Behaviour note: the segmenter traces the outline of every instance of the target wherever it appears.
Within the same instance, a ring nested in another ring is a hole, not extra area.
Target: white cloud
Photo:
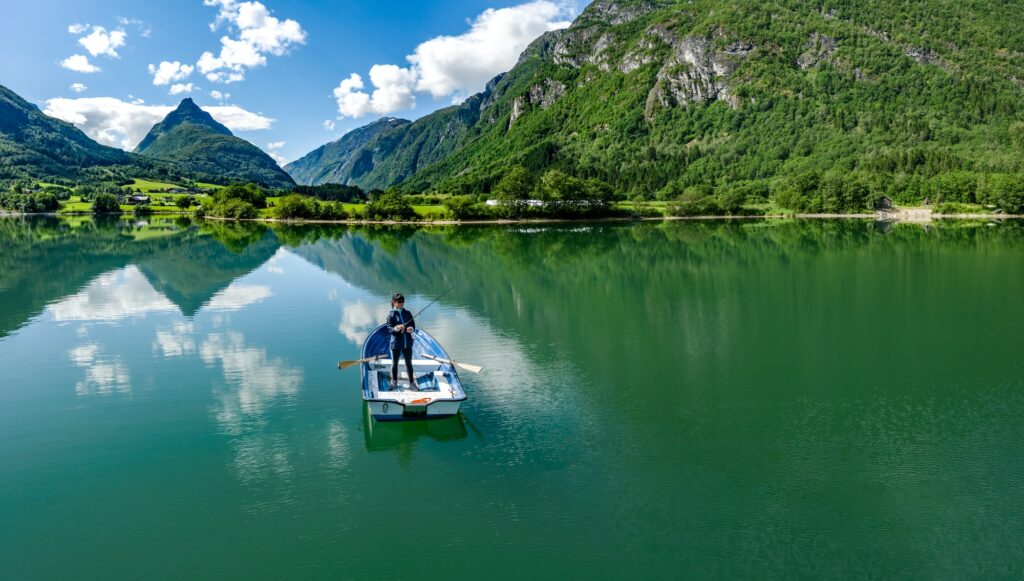
[[[336,125],[335,121],[330,119],[327,119],[323,121],[323,125],[324,129],[328,131],[332,131],[334,130]]]
[[[75,23],[68,26],[68,33],[75,35],[78,35],[83,33],[89,29],[90,25],[86,23],[86,24]]]
[[[149,72],[153,77],[153,84],[158,86],[171,84],[173,82],[184,80],[192,74],[194,67],[190,65],[183,64],[177,61],[163,61],[158,65],[149,64],[148,68]]]
[[[77,93],[82,93],[88,88],[85,84],[81,83],[73,83],[70,87],[71,90]]]
[[[208,51],[204,52],[197,63],[199,70],[211,82],[231,83],[244,80],[245,70],[267,64],[265,54],[280,56],[286,53],[293,45],[305,43],[306,33],[297,21],[291,19],[281,20],[271,15],[269,10],[262,3],[254,1],[242,2],[235,0],[204,0],[204,6],[220,7],[216,20],[211,25],[211,30],[215,30],[222,24],[226,24],[230,31],[236,33],[236,38],[226,35],[221,37],[221,48],[218,56]]]
[[[360,75],[356,73],[352,73],[349,78],[342,80],[337,87],[332,91],[337,103],[340,116],[359,117],[369,114],[371,112],[370,101],[370,96],[360,90],[364,88],[364,84]]]
[[[150,38],[152,30],[150,26],[142,20],[134,18],[126,18],[122,17],[117,20],[123,26],[136,26],[139,32],[139,35],[146,38]]]
[[[459,36],[442,36],[420,44],[408,60],[415,65],[419,73],[418,90],[426,91],[439,98],[458,92],[467,94],[479,91],[490,78],[513,67],[520,54],[532,41],[545,32],[565,28],[571,23],[564,17],[572,15],[566,5],[545,0],[541,0],[501,9],[488,9],[474,20],[469,31]]]
[[[83,55],[76,54],[61,61],[60,66],[63,68],[77,72],[84,73],[93,73],[100,72],[102,69],[90,63],[87,57]]]
[[[233,131],[244,131],[265,130],[270,128],[275,120],[264,116],[260,114],[251,112],[235,105],[222,105],[218,106],[203,107],[209,113],[218,121],[226,126]]]
[[[265,153],[267,153],[279,166],[283,167],[287,163],[287,159],[282,155],[273,151],[269,151]]]
[[[169,95],[176,95],[184,93],[191,93],[195,88],[192,83],[183,84],[179,83],[171,86],[169,90]]]
[[[267,149],[273,150],[278,149],[280,149],[284,147],[286,143],[285,141],[279,141],[275,142],[271,142],[267,144]]]
[[[72,123],[92,138],[104,144],[128,150],[133,149],[156,123],[160,122],[175,107],[170,105],[145,105],[140,102],[127,102],[112,97],[70,98],[49,99],[44,113]],[[218,121],[233,131],[247,131],[269,129],[275,120],[234,105],[222,105],[203,108]]]
[[[211,90],[210,95],[214,100],[222,101],[226,100],[230,98],[230,93],[223,93],[217,90]]]
[[[412,65],[406,69],[395,65],[374,65],[370,71],[370,80],[375,89],[372,94],[365,93],[362,77],[354,73],[340,83],[333,93],[338,105],[339,114],[344,117],[359,117],[370,114],[386,114],[415,106],[415,91],[427,92],[436,98],[451,97],[453,102],[460,102],[467,95],[481,90],[487,81],[496,75],[511,68],[528,44],[545,32],[567,27],[571,22],[567,19],[575,13],[575,3],[537,0],[512,7],[486,10],[473,20],[468,31],[458,36],[440,36],[422,43],[406,59]]]
[[[125,45],[127,35],[123,29],[116,29],[108,32],[103,26],[93,26],[92,31],[89,35],[79,38],[79,43],[94,57],[103,55],[113,58],[120,58],[117,49]]]

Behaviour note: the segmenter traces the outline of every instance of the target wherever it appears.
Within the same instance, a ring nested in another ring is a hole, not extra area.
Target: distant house
[[[133,205],[140,204],[150,204],[150,197],[145,195],[135,194],[136,195],[127,196],[125,199],[125,203]]]

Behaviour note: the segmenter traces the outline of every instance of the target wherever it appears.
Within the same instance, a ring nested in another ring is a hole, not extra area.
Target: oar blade
[[[452,362],[457,366],[462,369],[475,373],[479,373],[482,371],[482,367],[480,366],[457,362]]]
[[[358,364],[362,361],[358,360],[347,360],[338,362],[338,369],[345,369]]]

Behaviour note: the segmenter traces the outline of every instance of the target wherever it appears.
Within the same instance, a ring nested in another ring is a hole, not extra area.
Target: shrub
[[[313,199],[298,194],[294,194],[284,197],[279,201],[274,209],[274,213],[277,218],[284,219],[314,219],[320,216],[320,205]]]
[[[118,197],[109,193],[96,194],[93,202],[92,211],[97,214],[114,213],[121,213]]]
[[[234,184],[221,189],[213,196],[218,203],[230,200],[240,200],[248,203],[257,209],[266,207],[266,195],[261,187],[253,183],[247,184]]]
[[[480,202],[475,196],[466,195],[448,197],[444,202],[445,207],[454,220],[465,220],[484,219],[490,217],[490,212],[486,206]]]
[[[319,213],[318,218],[325,220],[346,220],[350,218],[349,214],[341,203],[321,203],[319,206]]]
[[[249,202],[238,199],[230,199],[225,201],[215,203],[213,207],[209,210],[208,214],[212,216],[234,219],[255,219],[258,215],[258,211],[255,206]]]
[[[944,202],[933,207],[933,212],[937,214],[949,215],[956,214],[968,214],[979,213],[982,211],[978,206],[974,205],[952,202]]]
[[[379,195],[371,202],[366,205],[366,218],[373,220],[396,220],[411,219],[417,215],[411,205],[400,192],[394,189],[390,189]]]

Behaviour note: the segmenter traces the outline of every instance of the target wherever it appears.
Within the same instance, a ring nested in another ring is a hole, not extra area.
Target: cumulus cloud
[[[169,95],[176,95],[184,93],[191,93],[195,88],[192,82],[186,84],[178,83],[171,86],[169,90]]]
[[[272,158],[279,166],[283,167],[287,163],[287,159],[282,155],[274,151],[267,151],[268,156]]]
[[[212,90],[209,94],[214,100],[222,101],[226,100],[230,98],[230,93],[224,93],[220,91],[216,90]]]
[[[336,124],[334,120],[330,119],[327,119],[323,121],[323,126],[325,130],[329,131],[333,131],[335,128]]]
[[[266,54],[281,56],[296,44],[305,44],[306,33],[298,22],[291,19],[281,20],[271,15],[270,11],[261,3],[256,1],[240,2],[236,0],[204,0],[204,5],[220,8],[216,19],[211,25],[211,31],[223,24],[235,34],[234,38],[228,35],[222,36],[220,52],[216,55],[209,51],[204,52],[197,63],[198,70],[211,82],[231,83],[244,80],[245,70],[266,64]]]
[[[128,102],[112,97],[73,98],[50,98],[43,113],[72,123],[98,142],[127,150],[133,149],[156,123],[160,122],[175,107],[170,105],[146,105],[140,102]],[[234,105],[204,107],[215,119],[233,131],[247,131],[269,129],[275,120]]]
[[[194,67],[177,61],[162,61],[158,65],[150,64],[148,67],[149,72],[153,77],[153,84],[158,86],[171,84],[171,83],[183,80],[192,74]]]
[[[78,35],[83,33],[89,29],[90,25],[88,24],[75,23],[70,25],[67,30],[69,34]]]
[[[60,67],[77,72],[84,73],[96,73],[101,71],[102,69],[92,64],[85,55],[76,54],[69,57],[60,62]]]
[[[404,68],[394,65],[374,65],[370,71],[370,81],[374,87],[372,94],[367,93],[361,76],[354,73],[333,91],[341,117],[359,117],[371,114],[386,114],[415,106],[415,92],[426,92],[436,98],[450,97],[459,103],[465,95],[481,90],[490,78],[511,68],[528,44],[545,32],[567,27],[571,22],[567,19],[575,13],[574,4],[547,0],[536,0],[507,8],[485,10],[470,23],[470,29],[461,35],[437,37],[422,43],[406,58],[411,66]]]
[[[93,26],[91,33],[83,37],[79,38],[78,42],[94,57],[99,56],[107,56],[113,58],[120,58],[117,49],[125,45],[127,34],[123,29],[115,29],[108,32],[107,29],[101,26]]]
[[[279,149],[284,147],[286,143],[285,141],[278,141],[274,142],[271,142],[267,144],[267,149],[273,150],[275,149]]]
[[[77,93],[84,92],[87,88],[86,84],[80,83],[73,83],[70,87],[71,90]]]
[[[151,35],[152,30],[150,26],[142,20],[134,18],[128,18],[122,17],[117,20],[123,26],[135,26],[142,37],[149,38]]]

